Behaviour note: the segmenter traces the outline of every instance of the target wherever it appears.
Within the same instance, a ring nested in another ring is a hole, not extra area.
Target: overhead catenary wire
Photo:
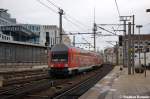
[[[81,22],[75,18],[68,14],[66,14],[69,18],[75,21],[77,21],[75,22],[84,27],[90,27],[86,25]]]
[[[75,23],[65,16],[63,16],[64,19],[69,22],[72,23],[72,24],[80,29],[82,29],[83,31],[87,30],[83,28],[82,27]]]
[[[75,26],[79,28],[80,27],[81,28],[78,24],[83,25],[83,26],[87,26],[80,22],[81,22],[72,17],[68,13],[66,17],[66,13],[65,16],[63,16],[63,18]],[[82,37],[83,40],[86,41],[86,43],[90,43],[85,38]],[[55,7],[60,8],[60,7],[57,6],[55,4],[53,4]],[[72,19],[76,21],[76,23],[73,22],[72,20],[69,20]],[[82,28],[82,30],[85,30]],[[50,0],[48,0],[49,2]],[[52,1],[51,4],[52,4]],[[67,17],[67,16],[69,16]],[[68,17],[70,17],[68,18]],[[69,18],[71,18],[69,19]],[[77,24],[77,23],[79,23]]]
[[[82,30],[86,31],[84,30],[86,29],[84,29],[80,26],[76,23],[71,20],[65,16],[63,18],[74,25],[75,26],[81,29],[82,28]],[[37,0],[38,2],[44,6],[49,9],[53,12],[57,14],[58,14],[58,12],[49,6],[39,0]],[[50,3],[57,8],[61,8],[59,7],[53,3],[49,0],[46,0],[50,2],[48,3]],[[69,16],[70,18],[72,17],[70,16]],[[76,21],[77,21],[77,20],[76,19]],[[79,24],[79,21],[78,22]],[[81,23],[80,22],[80,24],[81,24]]]
[[[47,0],[49,3],[58,9],[60,8],[60,7],[56,5],[56,4],[49,0]]]
[[[99,26],[96,26],[101,29],[114,35],[118,35],[116,33],[109,31],[109,30]]]
[[[118,0],[115,0],[115,3],[117,10],[119,17],[121,16],[119,8],[117,1]]]
[[[67,13],[65,11],[65,15],[67,15],[63,18],[67,19],[66,18],[69,20],[73,20],[72,22],[72,24],[74,20],[75,22],[74,24],[77,24],[81,26],[79,27],[83,26],[81,27],[90,27],[86,25],[81,22]],[[50,0],[47,0],[50,4],[58,9],[61,9],[61,7],[60,7]]]
[[[81,27],[82,26],[86,27],[86,25],[69,15],[69,14],[67,14],[68,17],[66,17],[66,15],[65,16],[63,16],[63,18],[75,26],[85,31],[86,30]],[[58,12],[49,6],[39,0],[37,0],[41,4],[52,11],[53,12],[58,14]],[[48,0],[47,1],[52,5],[58,9],[61,9],[60,7],[56,5],[55,3],[53,3],[52,1]],[[85,38],[84,38],[84,41],[86,41],[88,43],[89,43],[87,40],[85,40]],[[76,23],[74,22],[72,20],[76,21]],[[68,17],[70,17],[68,18]],[[82,38],[83,39],[83,38]]]
[[[49,6],[39,0],[35,0],[38,2],[42,5],[51,10],[52,12],[57,13],[58,13],[58,12]]]
[[[81,38],[85,41],[87,42],[85,43],[89,43],[91,47],[95,47],[90,43],[83,37]]]

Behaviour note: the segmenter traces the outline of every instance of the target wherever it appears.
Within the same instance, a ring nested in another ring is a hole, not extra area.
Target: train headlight
[[[51,67],[54,67],[53,63],[52,65],[51,63]]]
[[[68,67],[68,64],[65,64],[64,67]]]

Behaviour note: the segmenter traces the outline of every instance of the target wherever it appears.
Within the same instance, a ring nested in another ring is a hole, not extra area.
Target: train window
[[[68,52],[52,52],[52,62],[67,62],[68,60]]]
[[[72,60],[74,60],[74,54],[71,55]]]
[[[135,44],[138,44],[138,41],[135,41]]]
[[[57,59],[52,59],[53,63],[54,62],[60,61]]]
[[[4,36],[4,40],[6,40],[6,36]]]
[[[150,50],[149,48],[146,48],[146,52],[149,52]]]
[[[76,58],[75,62],[78,63],[78,57],[76,55]]]
[[[140,46],[140,48],[143,48],[143,46]]]

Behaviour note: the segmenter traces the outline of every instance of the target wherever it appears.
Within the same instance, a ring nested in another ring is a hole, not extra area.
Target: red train
[[[103,61],[102,56],[99,55],[99,54],[92,52],[77,48],[63,44],[58,44],[54,46],[53,46],[49,55],[50,57],[49,63],[50,71],[49,69],[50,75],[63,75],[74,74],[76,73],[85,71],[94,67],[95,66],[99,66],[103,64]]]

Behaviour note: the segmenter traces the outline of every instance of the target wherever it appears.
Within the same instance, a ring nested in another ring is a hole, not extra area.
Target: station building
[[[134,49],[135,53],[138,53],[139,49],[141,53],[146,52],[144,51],[149,52],[150,52],[150,34],[142,34],[140,35],[136,34],[133,36],[131,36],[131,39],[135,38],[134,39]],[[128,45],[127,47],[128,43],[128,38],[127,40],[128,36],[128,34],[125,38],[125,36],[119,36],[119,50],[118,48],[119,55],[118,53],[119,60],[119,64],[122,64],[123,62],[123,44],[124,46],[123,39],[127,38],[126,39],[126,45],[128,50]],[[139,46],[139,42],[140,40],[140,44]]]
[[[11,16],[7,11],[9,10],[5,9],[0,9],[0,26],[12,25],[16,24],[16,19],[15,18],[11,18]],[[12,36],[7,35],[3,34],[3,33],[0,29],[0,40],[13,40]]]
[[[50,37],[49,38],[48,43],[49,41],[49,47],[51,47],[56,44],[59,44],[60,42],[60,37],[59,28],[55,25],[43,25],[27,24],[17,24],[15,25],[10,25],[4,26],[0,26],[0,30],[4,33],[2,34],[5,35],[12,37],[12,40],[16,41],[25,42],[31,43],[38,44],[45,46],[46,40],[46,36]],[[62,42],[68,45],[72,44],[70,39],[67,35],[63,35],[62,38]],[[62,33],[65,34],[65,32]]]
[[[16,24],[16,19],[15,18],[11,18],[10,14],[7,12],[9,10],[5,9],[0,9],[0,26],[3,25],[4,26],[5,25],[9,25]]]
[[[42,28],[40,38],[41,36],[41,42],[40,40],[41,44],[45,44],[46,40],[45,37],[46,39],[46,35],[49,36],[49,46],[51,47],[56,44],[59,44],[60,42],[60,37],[59,28],[55,25],[43,25]],[[71,41],[69,37],[70,36],[64,35],[62,35],[62,42],[68,45],[71,45]],[[62,34],[65,34],[65,32],[63,29]]]
[[[47,44],[45,44],[46,42],[46,34],[49,38],[49,45],[47,45],[51,48],[54,45],[60,43],[60,37],[59,28],[55,25],[47,25],[31,24],[18,24],[17,25],[16,20],[15,18],[11,18],[10,14],[8,13],[6,9],[0,9],[0,40],[8,40],[13,41],[26,42],[30,43],[37,44],[44,46]],[[69,44],[71,44],[71,40],[70,39],[67,35],[63,35],[62,40],[63,43],[71,45]],[[63,29],[63,34],[65,34],[64,30]]]
[[[56,25],[42,25],[41,28],[40,41],[40,43],[43,45],[47,45],[45,44],[46,42],[46,37],[48,37],[47,43],[48,42],[49,42],[49,46],[51,47],[56,44],[57,44],[61,43],[59,42],[60,38],[59,29]]]
[[[115,47],[108,47],[110,48],[106,48],[104,51],[104,61],[108,63],[111,63],[115,65],[116,63],[116,56],[117,58],[116,54],[117,56],[116,52]]]
[[[35,42],[37,43],[38,41],[38,44],[45,46],[46,44],[46,37],[50,38],[48,39],[49,45],[47,45],[51,48],[53,45],[61,43],[60,42],[60,38],[59,27],[58,29],[57,25],[45,25],[31,24],[20,24],[20,26],[22,26],[33,32],[36,36],[37,34]],[[62,42],[69,45],[71,44],[71,40],[70,39],[67,35],[63,35],[62,38]],[[64,29],[62,34],[66,34],[65,33]]]
[[[39,35],[37,35],[33,32],[29,30],[24,27],[17,24],[15,25],[10,25],[0,26],[0,30],[2,31],[3,35],[6,35],[11,37],[12,39],[12,41],[26,42],[31,43],[35,43],[36,41],[36,37]]]

